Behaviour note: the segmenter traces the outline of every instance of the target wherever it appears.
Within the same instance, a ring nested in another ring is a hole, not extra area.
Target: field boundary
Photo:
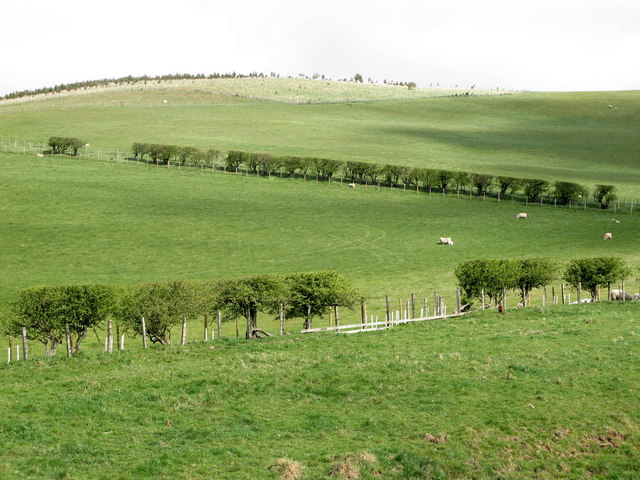
[[[560,205],[549,195],[540,197],[540,201],[533,202],[528,200],[524,194],[517,193],[504,197],[492,193],[480,195],[474,195],[471,188],[467,191],[452,187],[443,192],[431,188],[427,189],[418,185],[414,187],[405,185],[385,185],[380,181],[376,182],[352,183],[350,179],[337,175],[324,180],[313,174],[302,174],[298,173],[291,175],[282,171],[275,173],[251,172],[248,167],[233,170],[229,169],[223,164],[221,159],[205,167],[186,164],[163,164],[131,156],[131,152],[127,150],[123,151],[115,148],[105,148],[88,145],[75,156],[67,154],[50,154],[51,147],[45,142],[39,141],[0,138],[0,153],[9,153],[27,155],[34,154],[39,157],[46,158],[60,157],[71,159],[89,159],[103,162],[130,165],[141,165],[158,168],[165,168],[199,170],[208,170],[233,175],[252,176],[265,178],[296,179],[328,183],[338,183],[342,186],[369,188],[387,188],[408,193],[438,195],[481,201],[492,200],[513,202],[523,207],[546,206],[576,210],[598,210],[610,214],[627,214],[632,215],[640,203],[640,199],[626,198],[619,199],[612,203],[610,208],[604,209],[596,202],[585,199],[566,205]]]

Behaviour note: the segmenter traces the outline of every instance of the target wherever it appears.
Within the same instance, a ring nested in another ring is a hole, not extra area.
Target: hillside
[[[53,135],[80,137],[96,146],[129,150],[134,142],[166,143],[199,147],[352,160],[468,171],[482,173],[578,182],[591,187],[600,182],[618,186],[621,197],[640,198],[640,146],[637,133],[640,127],[640,92],[557,93],[527,93],[518,95],[419,98],[447,93],[429,89],[410,91],[403,87],[303,80],[257,78],[209,86],[180,83],[161,83],[138,89],[88,90],[79,95],[35,99],[26,103],[0,102],[0,129],[3,138],[44,141]],[[303,102],[314,103],[295,104],[299,91]]]
[[[3,401],[0,405],[0,473],[4,480],[61,478],[106,479],[251,479],[310,478],[415,479],[634,478],[640,469],[640,410],[639,304],[619,304],[528,309],[503,315],[487,312],[456,319],[394,328],[384,332],[353,335],[289,336],[250,342],[230,340],[191,344],[181,347],[82,355],[0,365]]]
[[[380,314],[385,293],[399,299],[411,294],[432,297],[434,289],[451,299],[455,298],[454,268],[460,261],[477,258],[519,258],[546,255],[560,260],[599,255],[620,255],[633,265],[639,265],[640,216],[620,212],[615,223],[611,212],[561,207],[528,205],[529,220],[517,221],[514,216],[525,207],[521,202],[451,196],[364,186],[351,189],[337,182],[332,183],[238,175],[219,171],[157,167],[133,162],[105,163],[84,159],[0,154],[0,192],[3,238],[0,248],[0,304],[14,297],[17,289],[35,285],[81,282],[106,282],[122,284],[169,279],[208,279],[260,273],[282,273],[334,269],[353,279]],[[441,235],[455,238],[454,248],[436,244]],[[637,269],[627,283],[630,290],[638,291]],[[603,242],[602,233],[612,232],[615,240]]]

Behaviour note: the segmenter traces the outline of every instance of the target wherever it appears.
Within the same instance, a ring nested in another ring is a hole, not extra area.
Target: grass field
[[[342,102],[298,105],[287,103],[288,95],[272,96],[270,100],[255,100],[279,87],[274,84],[260,90],[259,79],[244,79],[246,84],[233,86],[240,96],[232,96],[232,89],[209,89],[181,84],[156,89],[111,91],[15,104],[0,102],[0,131],[3,138],[45,141],[52,135],[77,136],[96,146],[128,150],[134,142],[168,143],[226,150],[233,149],[279,154],[309,156],[465,170],[482,173],[580,182],[591,187],[599,182],[617,185],[622,196],[640,198],[640,168],[640,94],[635,92],[563,93],[533,93],[499,96],[394,99],[393,94],[376,95],[380,91],[398,92],[398,87],[338,83],[327,90],[312,90],[315,101]],[[341,88],[347,88],[369,101],[350,101],[341,97]],[[282,82],[281,88],[289,90],[292,86]],[[321,85],[308,80],[304,85]]]
[[[0,365],[0,479],[287,479],[277,463],[286,457],[291,473],[300,469],[303,478],[476,479],[635,479],[640,471],[639,303],[541,307],[516,310],[511,296],[506,316],[492,311],[356,335],[290,335],[257,341],[235,340],[235,325],[225,323],[223,339],[202,343],[201,319],[189,319],[189,345],[142,350],[139,338],[128,338],[125,352],[101,354],[102,339],[91,333],[82,352],[72,358],[46,358],[32,341],[32,360]],[[0,153],[0,309],[5,310],[20,288],[46,284],[104,282],[126,285],[147,281],[181,279],[203,280],[261,273],[284,273],[332,269],[350,278],[368,299],[369,313],[383,316],[385,293],[393,300],[428,297],[436,290],[452,302],[455,295],[454,268],[461,260],[547,256],[564,261],[582,256],[621,255],[634,269],[626,289],[640,291],[640,218],[636,213],[587,210],[407,191],[278,178],[70,158]],[[183,84],[164,89],[120,90],[18,103],[0,103],[0,138],[45,141],[52,135],[79,136],[96,148],[129,149],[133,142],[153,142],[435,167],[619,186],[621,197],[640,198],[640,93],[632,92],[523,94],[503,96],[398,99],[364,84],[294,94],[295,84],[275,95],[248,82],[237,95]],[[274,333],[274,321],[261,314],[259,325]],[[455,246],[437,245],[440,236],[452,236]],[[344,323],[359,317],[359,313],[340,312]],[[291,319],[287,331],[296,332],[301,322]],[[530,214],[526,222],[514,219],[521,210]],[[602,241],[604,232],[613,232],[613,241]]]
[[[250,342],[231,340],[108,355],[91,354],[1,365],[0,440],[0,476],[4,479],[248,479],[311,478],[468,479],[634,479],[640,470],[640,356],[640,305],[628,303],[555,307],[514,311],[504,316],[488,311],[457,319],[410,325],[375,334],[290,336]],[[290,458],[290,473],[301,469],[302,477],[282,477],[275,466],[280,458]]]
[[[0,247],[0,301],[8,302],[19,288],[47,284],[89,282],[131,283],[172,279],[208,279],[260,273],[282,273],[334,269],[349,277],[379,308],[386,293],[395,298],[416,294],[430,297],[435,289],[453,300],[455,288],[453,270],[460,261],[478,258],[549,256],[563,260],[587,256],[620,255],[636,267],[640,262],[637,240],[640,235],[640,217],[621,214],[614,224],[611,212],[528,205],[529,220],[516,222],[515,215],[526,207],[519,202],[462,198],[373,187],[352,189],[333,183],[258,177],[127,163],[115,164],[76,159],[0,154],[3,241]],[[441,235],[455,238],[454,248],[436,244]],[[630,289],[636,289],[637,269],[629,280]],[[613,242],[602,241],[603,232],[613,232]]]

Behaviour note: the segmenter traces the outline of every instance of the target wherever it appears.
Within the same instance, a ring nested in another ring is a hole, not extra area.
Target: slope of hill
[[[335,269],[354,280],[372,302],[382,302],[386,293],[400,299],[412,294],[432,297],[434,290],[455,299],[453,270],[459,261],[477,258],[550,256],[562,260],[595,255],[620,255],[633,264],[639,262],[640,216],[620,213],[616,224],[611,213],[574,208],[528,205],[529,219],[521,223],[514,218],[525,206],[519,202],[449,196],[363,186],[353,189],[333,183],[237,175],[229,173],[149,166],[133,162],[103,163],[81,159],[0,154],[0,174],[3,241],[0,245],[0,302],[14,297],[17,289],[35,285],[80,282],[128,283],[169,279],[208,279],[259,273],[275,273]],[[453,248],[436,244],[441,235],[455,238]],[[612,232],[615,240],[603,242],[602,233]],[[627,287],[637,291],[634,276]]]
[[[0,404],[0,474],[4,480],[65,478],[102,479],[284,479],[311,478],[415,479],[634,478],[640,470],[640,367],[639,304],[623,303],[520,310],[503,316],[489,311],[457,319],[400,327],[384,332],[355,335],[288,336],[250,342],[230,340],[107,355],[90,354],[0,365],[3,400]]]
[[[180,84],[160,84],[144,90],[127,89],[48,99],[18,104],[0,102],[0,129],[2,137],[44,141],[54,135],[79,137],[101,147],[129,150],[133,142],[167,143],[225,150],[235,149],[285,155],[296,155],[461,170],[498,175],[572,181],[592,187],[598,183],[616,184],[622,196],[638,198],[640,181],[640,92],[559,93],[534,93],[503,96],[420,98],[421,93],[403,88],[335,82],[328,86],[316,81],[294,81],[305,88],[297,89],[286,79],[242,79],[247,85],[232,84],[218,89]],[[298,89],[304,91],[307,99],[340,103],[298,105],[281,102],[255,100],[246,97],[270,98],[267,91],[278,92],[274,98],[295,98]],[[371,101],[394,98],[399,91],[405,100]]]

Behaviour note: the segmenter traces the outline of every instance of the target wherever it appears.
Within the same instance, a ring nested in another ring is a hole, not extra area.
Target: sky
[[[0,94],[95,79],[178,73],[276,73],[286,76],[322,74],[332,79],[349,78],[359,72],[365,79],[413,82],[420,86],[495,88],[540,91],[640,90],[640,0],[325,0],[307,3],[303,0],[114,0],[95,2],[76,0],[2,0],[0,38]]]

